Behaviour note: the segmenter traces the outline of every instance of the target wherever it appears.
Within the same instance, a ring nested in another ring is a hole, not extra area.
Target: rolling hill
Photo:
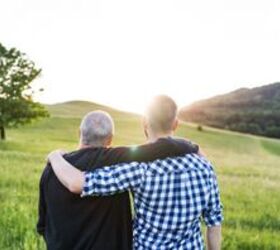
[[[134,115],[134,114],[127,112],[121,111],[110,107],[95,103],[86,101],[80,101],[76,100],[78,101],[72,101],[54,104],[52,105],[46,105],[46,107],[52,116],[67,117],[81,117],[85,115],[87,113],[94,110],[102,110],[108,112],[112,114],[112,116],[116,116],[120,117],[121,116]]]
[[[280,158],[280,140],[251,136],[205,127],[202,131],[198,131],[195,126],[182,122],[179,127],[177,135],[189,138],[200,145],[214,164],[218,177],[224,209],[225,219],[223,227],[223,250],[255,250],[280,249],[279,235],[280,229],[280,220],[279,216],[280,198],[279,194],[280,184],[280,170],[279,166]],[[114,145],[135,145],[145,141],[139,116],[123,112],[89,102],[72,102],[48,106],[52,116],[17,129],[8,129],[7,134],[8,140],[0,143],[0,250],[7,250],[19,249],[24,250],[41,250],[45,249],[43,241],[35,232],[37,215],[38,184],[44,166],[47,153],[54,149],[61,148],[69,150],[75,150],[77,146],[78,134],[78,128],[82,115],[94,109],[101,109],[109,111],[114,118],[116,125],[116,134],[113,141]]]
[[[189,121],[205,125],[242,132],[271,137],[280,138],[280,83],[273,83],[275,84],[266,85],[261,87],[249,89],[245,88],[239,89],[235,91],[208,99],[196,102],[189,106],[182,108],[180,112],[180,118],[185,121]]]

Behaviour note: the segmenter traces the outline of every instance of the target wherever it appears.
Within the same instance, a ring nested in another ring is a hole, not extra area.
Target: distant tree
[[[203,132],[203,127],[200,125],[198,125],[197,128],[197,130],[201,132],[202,130]]]
[[[27,123],[39,117],[44,117],[48,116],[48,113],[44,106],[36,102],[34,102],[32,98],[35,92],[31,85],[32,81],[40,75],[42,69],[37,69],[33,61],[29,60],[25,54],[14,48],[9,49],[5,48],[0,42],[0,136],[1,140],[5,140],[6,136],[5,131],[6,127],[15,127],[19,125]],[[41,88],[39,91],[43,91]]]

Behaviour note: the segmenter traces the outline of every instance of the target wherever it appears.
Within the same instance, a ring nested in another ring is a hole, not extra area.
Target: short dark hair
[[[159,95],[154,97],[148,106],[146,111],[146,115],[147,121],[152,130],[156,132],[170,132],[172,129],[172,127],[177,116],[177,106],[175,102],[171,97],[164,95]]]

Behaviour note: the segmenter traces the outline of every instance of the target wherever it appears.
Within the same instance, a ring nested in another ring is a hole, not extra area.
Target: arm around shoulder
[[[84,173],[73,166],[64,159],[61,153],[62,152],[58,150],[53,152],[49,154],[48,159],[52,167],[54,172],[59,180],[69,191],[74,193],[81,194],[83,189],[84,183]]]

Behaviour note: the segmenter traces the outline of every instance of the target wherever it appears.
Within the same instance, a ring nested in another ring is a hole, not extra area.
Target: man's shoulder
[[[52,169],[50,163],[46,163],[46,164],[42,172],[40,180],[40,184],[43,185],[44,183],[49,177],[52,171]]]
[[[111,155],[109,154],[116,155],[120,155],[129,151],[130,151],[131,148],[127,146],[120,146],[116,147],[91,147],[80,149],[75,150],[68,153],[64,155],[64,158],[67,160],[71,160],[74,158],[78,158],[82,156],[82,155],[89,154],[89,155],[94,157],[97,154],[106,154]]]
[[[213,175],[214,171],[213,167],[210,161],[205,157],[200,155],[196,153],[192,153],[190,154],[186,154],[181,156],[169,157],[168,157],[164,159],[158,159],[154,161],[148,162],[149,170],[153,172],[162,173],[176,172],[181,173],[185,172],[198,174],[203,176],[204,178],[208,178],[208,177]]]
[[[215,177],[214,169],[212,163],[204,156],[197,154],[190,154],[184,156],[182,161],[186,167],[187,166],[192,172],[195,172],[196,174],[204,179],[208,179],[213,177],[214,175]]]

